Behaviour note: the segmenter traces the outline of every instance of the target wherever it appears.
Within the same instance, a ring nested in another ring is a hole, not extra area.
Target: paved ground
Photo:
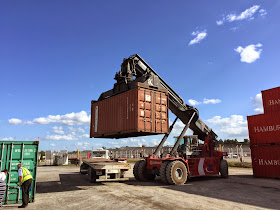
[[[230,168],[230,179],[222,179],[218,177],[207,177],[193,179],[183,186],[176,186],[164,185],[157,179],[153,182],[139,182],[134,180],[131,169],[127,174],[130,180],[122,183],[102,183],[94,184],[88,182],[87,175],[79,175],[79,168],[61,166],[63,167],[39,167],[38,172],[36,202],[29,204],[28,209],[111,209],[134,209],[139,209],[143,210],[150,209],[239,209],[262,209],[266,208],[275,209],[280,209],[280,180],[272,179],[260,179],[252,178],[252,169]],[[4,209],[17,209],[17,205],[10,205],[2,207]]]

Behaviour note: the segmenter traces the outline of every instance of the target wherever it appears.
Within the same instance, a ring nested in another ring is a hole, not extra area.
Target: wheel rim
[[[182,179],[182,178],[184,174],[182,169],[181,168],[177,168],[175,172],[175,175],[177,179]]]

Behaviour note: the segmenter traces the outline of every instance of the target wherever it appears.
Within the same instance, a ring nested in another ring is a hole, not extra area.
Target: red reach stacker
[[[228,166],[227,161],[222,158],[228,154],[226,152],[216,151],[215,146],[217,135],[199,118],[199,114],[197,109],[186,104],[182,98],[151,68],[139,55],[135,54],[123,60],[120,71],[116,73],[115,78],[116,82],[113,89],[101,94],[99,101],[135,88],[141,84],[142,87],[146,86],[151,89],[166,89],[168,92],[168,107],[176,117],[169,129],[169,132],[165,134],[157,148],[153,154],[143,160],[136,162],[133,171],[136,180],[143,181],[149,181],[154,180],[156,176],[160,176],[160,178],[164,183],[180,185],[185,183],[189,178],[194,177],[216,175],[220,174],[222,178],[228,178]],[[175,143],[170,153],[165,156],[159,155],[164,143],[178,118],[185,124],[185,126]],[[189,127],[203,144],[198,144],[198,141],[189,141],[189,139],[184,137],[186,132]]]

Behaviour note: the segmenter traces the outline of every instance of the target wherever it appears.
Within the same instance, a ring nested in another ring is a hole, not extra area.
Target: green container
[[[1,160],[0,167],[2,172],[6,168],[9,172],[6,178],[6,183],[7,185],[6,192],[3,199],[3,204],[7,204],[22,203],[22,195],[20,187],[18,189],[19,182],[17,164],[22,163],[22,166],[28,169],[31,173],[33,179],[30,191],[30,202],[34,202],[36,190],[36,181],[38,161],[38,151],[39,141],[0,141],[0,156]]]

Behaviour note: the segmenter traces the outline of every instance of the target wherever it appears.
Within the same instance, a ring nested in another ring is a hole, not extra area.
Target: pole
[[[176,152],[179,145],[182,139],[190,125],[190,124],[196,113],[194,112],[192,116],[184,128],[177,140],[175,144],[170,153],[172,155]]]
[[[169,128],[168,133],[165,134],[160,143],[157,147],[154,153],[152,153],[156,156],[159,156],[159,153],[161,149],[163,146],[163,145],[171,132],[178,118],[177,116],[176,118],[172,124]]]

